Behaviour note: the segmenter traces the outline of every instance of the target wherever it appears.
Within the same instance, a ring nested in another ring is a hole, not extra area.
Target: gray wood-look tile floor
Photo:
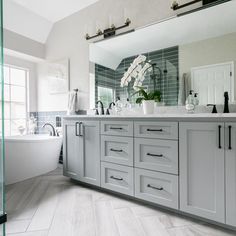
[[[62,168],[58,169],[48,174],[18,183],[13,185],[7,186],[6,197],[8,220],[6,227],[7,235],[18,236],[219,236],[236,235],[236,232],[226,230],[187,218],[182,217],[172,213],[154,208],[108,194],[104,193],[72,183],[68,178],[62,176]]]

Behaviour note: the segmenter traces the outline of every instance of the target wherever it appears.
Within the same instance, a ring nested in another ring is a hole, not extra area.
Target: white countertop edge
[[[108,118],[113,119],[111,118],[122,119],[128,118],[132,119],[136,119],[155,118],[199,118],[235,118],[236,120],[236,113],[219,113],[215,114],[209,113],[199,113],[189,114],[185,113],[180,114],[162,113],[164,114],[160,114],[142,115],[98,115],[68,115],[61,117],[65,119],[80,118],[94,118],[99,119]]]

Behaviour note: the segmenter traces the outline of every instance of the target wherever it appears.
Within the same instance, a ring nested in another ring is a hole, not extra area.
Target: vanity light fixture
[[[176,10],[186,7],[199,2],[202,2],[202,0],[194,0],[192,1],[191,1],[181,5],[179,5],[177,1],[173,1],[171,8],[171,9]]]
[[[106,29],[102,31],[100,28],[95,35],[91,36],[88,34],[85,35],[86,40],[89,40],[103,35],[105,39],[106,38],[111,37],[115,35],[116,35],[116,31],[129,26],[131,24],[131,20],[128,18],[127,18],[125,23],[123,24],[125,25],[122,25],[118,27],[117,27],[113,24],[112,23],[111,27]]]
[[[197,8],[196,10],[200,10],[206,8],[204,7],[208,7],[212,6],[226,2],[231,1],[232,0],[194,0],[181,5],[180,6],[177,0],[174,0],[172,4],[171,9],[175,10],[174,11],[197,3],[200,2],[202,2],[202,7]],[[190,13],[192,12],[191,10]]]

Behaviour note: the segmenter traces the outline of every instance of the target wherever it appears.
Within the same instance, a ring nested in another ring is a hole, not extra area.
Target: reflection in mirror
[[[140,29],[130,33],[95,43],[90,44],[90,71],[91,101],[91,108],[95,108],[95,101],[102,100],[106,107],[118,97],[124,102],[128,98],[133,104],[136,97],[132,96],[133,92],[133,79],[126,88],[120,86],[121,80],[130,65],[137,56],[142,54],[146,56],[149,63],[154,67],[145,76],[143,86],[149,90],[157,89],[161,91],[162,99],[160,105],[184,105],[190,90],[194,90],[198,97],[200,105],[205,105],[209,103],[216,104],[224,104],[224,92],[228,90],[230,103],[235,103],[235,81],[234,64],[236,60],[236,1],[231,1],[225,3],[183,16],[174,18],[163,22]]]

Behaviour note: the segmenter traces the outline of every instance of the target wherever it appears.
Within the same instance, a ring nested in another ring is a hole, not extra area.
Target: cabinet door
[[[186,212],[215,221],[224,223],[225,219],[224,178],[224,123],[218,123],[184,122],[180,124],[180,134],[179,138],[180,146],[180,209],[185,212]]]
[[[64,120],[63,131],[63,172],[65,176],[70,177],[74,179],[78,179],[79,171],[79,138],[76,134],[76,121],[70,121]]]
[[[225,159],[226,169],[225,167],[226,173],[225,171],[226,181],[226,224],[228,224],[236,227],[236,123],[226,123],[225,129],[226,131],[226,141],[225,148],[226,152]]]
[[[80,181],[91,184],[100,186],[100,125],[99,121],[82,121],[80,122],[79,141],[79,169],[80,175],[79,177]]]

